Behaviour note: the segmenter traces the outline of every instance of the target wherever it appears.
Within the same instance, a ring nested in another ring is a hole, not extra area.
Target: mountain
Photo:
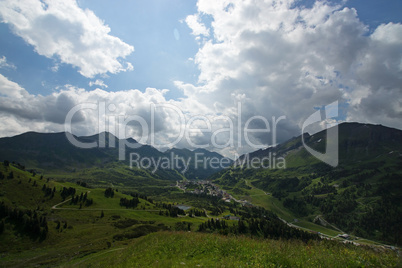
[[[110,133],[105,132],[95,135],[78,137],[68,133],[44,133],[29,132],[12,137],[0,138],[0,160],[5,160],[14,161],[30,169],[62,170],[69,171],[80,169],[99,167],[104,167],[116,163],[136,168],[148,170],[149,175],[163,179],[174,180],[181,179],[184,177],[191,179],[203,179],[222,169],[221,165],[211,166],[206,162],[215,157],[219,163],[224,157],[217,153],[208,151],[204,149],[197,149],[193,151],[186,149],[178,149],[174,148],[169,150],[164,153],[149,145],[140,144],[135,140],[131,138],[125,139],[119,139]],[[78,147],[71,142],[70,139],[75,143],[81,143]],[[227,166],[231,164],[231,160],[227,159]],[[81,148],[84,146],[91,146],[94,148]]]
[[[112,162],[117,160],[120,140],[108,133],[103,133],[91,136],[79,137],[72,135],[72,138],[81,143],[87,144],[102,141],[104,137],[105,142],[104,149],[97,145],[93,148],[81,148],[74,145],[67,139],[66,133],[44,133],[28,132],[12,137],[0,138],[0,145],[1,149],[0,156],[0,160],[7,160],[19,162],[29,168],[45,168],[70,169],[83,168],[93,166],[101,166],[107,163]],[[148,152],[151,148],[146,147],[137,149],[142,153]],[[156,154],[160,152],[155,149],[151,152]],[[114,148],[109,146],[112,143],[116,144]]]
[[[288,220],[293,221],[296,217],[301,225],[308,226],[314,222],[328,227],[335,226],[336,230],[340,230],[360,236],[395,243],[402,244],[402,232],[400,226],[402,219],[402,131],[379,125],[352,123],[343,123],[338,126],[339,136],[338,140],[339,158],[339,165],[333,167],[321,161],[308,152],[302,142],[302,136],[295,137],[275,147],[257,151],[240,157],[231,168],[217,173],[210,177],[214,182],[236,196],[257,204],[264,205]],[[306,146],[323,153],[325,152],[327,140],[327,132],[333,130],[324,130],[313,135],[303,134]],[[251,165],[252,161],[258,165]]]
[[[211,152],[205,149],[199,148],[192,151],[185,148],[181,149],[173,148],[166,151],[165,154],[172,158],[178,157],[184,159],[187,164],[188,162],[188,167],[181,170],[186,177],[190,179],[204,179],[221,170],[230,166],[233,162],[232,160],[221,155],[215,152]]]
[[[339,162],[341,166],[346,165],[350,162],[369,160],[388,154],[394,154],[393,157],[399,157],[398,153],[402,153],[402,131],[397,129],[387,127],[380,125],[376,125],[356,123],[343,123],[338,126],[339,136],[338,140],[339,148]],[[307,151],[303,145],[302,136],[297,136],[275,147],[271,147],[264,150],[259,150],[242,156],[238,159],[241,161],[247,158],[262,158],[274,154],[278,157],[282,156],[286,158],[288,167],[298,167],[320,163],[321,161],[317,159]],[[305,133],[303,134],[305,144],[315,150],[324,153],[327,139],[327,129],[312,135]]]
[[[66,138],[65,133],[44,133],[28,132],[23,134],[12,137],[2,138],[0,140],[0,145],[1,149],[0,154],[0,159],[5,160],[9,160],[18,162],[31,168],[37,167],[50,168],[55,167],[60,168],[64,168],[73,166],[78,167],[83,167],[89,164],[96,163],[100,164],[98,160],[110,160],[110,151],[104,150],[100,150],[96,148],[83,150],[72,145]],[[82,141],[86,140],[92,140],[96,137],[94,136],[82,138]]]

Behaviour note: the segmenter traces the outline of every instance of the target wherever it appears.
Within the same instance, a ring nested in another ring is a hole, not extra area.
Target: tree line
[[[320,238],[318,234],[308,232],[294,228],[290,227],[284,223],[279,220],[265,219],[264,218],[260,219],[250,218],[252,219],[240,220],[235,224],[229,225],[226,220],[218,219],[211,219],[199,225],[198,232],[218,232],[225,235],[231,234],[240,235],[240,234],[253,236],[256,237],[262,237],[268,239],[298,239],[307,242],[310,240],[319,240]]]
[[[7,206],[4,202],[0,202],[0,235],[5,231],[6,222],[10,223],[16,226],[17,230],[30,236],[30,238],[43,240],[46,239],[48,232],[48,226],[46,217],[37,215],[39,214],[36,211],[24,210]]]
[[[164,215],[170,217],[178,217],[178,215],[186,215],[185,211],[177,207],[172,205],[173,204],[167,204],[162,202],[160,203],[156,203],[156,205],[157,207],[165,209],[165,211],[160,210],[159,215]]]

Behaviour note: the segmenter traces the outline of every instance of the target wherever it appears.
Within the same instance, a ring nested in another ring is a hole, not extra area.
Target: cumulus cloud
[[[29,130],[40,131],[66,131],[65,126],[71,126],[74,134],[79,135],[85,135],[97,133],[103,131],[108,131],[121,138],[133,137],[145,143],[152,143],[156,146],[165,146],[180,136],[181,131],[185,126],[185,111],[177,107],[182,103],[164,98],[167,90],[159,90],[152,88],[147,88],[144,92],[134,89],[116,92],[108,92],[101,89],[96,89],[91,91],[67,85],[55,92],[46,96],[29,94],[24,88],[0,74],[0,116],[5,127],[0,130],[1,136],[16,134],[26,131],[29,124]],[[66,121],[67,115],[76,108],[72,115],[72,121]],[[150,133],[154,134],[152,139]]]
[[[9,80],[7,78],[0,74],[0,94],[2,95],[2,99],[3,98],[20,99],[28,95],[29,95],[27,91],[21,87],[16,83]]]
[[[356,90],[349,92],[347,96],[351,99],[351,109],[348,117],[353,120],[375,123],[380,123],[394,127],[401,128],[402,106],[401,94],[402,86],[402,55],[401,51],[402,43],[402,24],[387,23],[379,26],[368,39],[368,44],[366,48],[359,59],[352,85]]]
[[[79,69],[80,74],[86,77],[93,77],[98,74],[111,73],[117,73],[123,71],[128,71],[133,69],[131,63],[121,61],[134,51],[134,47],[125,43],[117,37],[110,35],[110,28],[90,10],[84,10],[79,7],[75,0],[61,1],[49,1],[29,0],[17,1],[9,0],[0,2],[0,16],[3,23],[8,23],[15,34],[24,39],[28,44],[32,45],[38,54],[51,58],[59,58],[61,62],[73,65]]]
[[[401,24],[393,24],[381,25],[370,35],[367,27],[358,18],[356,10],[338,5],[332,5],[324,1],[318,1],[310,8],[297,6],[297,1],[219,1],[199,0],[197,18],[211,18],[211,38],[203,43],[195,57],[195,62],[200,69],[199,82],[196,86],[177,81],[176,85],[187,95],[206,105],[212,110],[221,110],[229,114],[235,101],[242,100],[243,106],[242,117],[249,118],[254,115],[261,115],[266,118],[286,116],[286,120],[282,120],[277,134],[279,141],[300,134],[300,129],[305,119],[314,112],[314,108],[322,107],[335,101],[349,105],[346,119],[375,123],[382,123],[401,128],[400,118],[401,104],[399,97],[401,90]],[[267,143],[271,136],[262,134],[253,136],[261,143]]]
[[[72,102],[68,97],[62,94],[54,94],[49,96],[33,95],[29,94],[24,88],[0,74],[0,118],[2,121],[1,136],[11,136],[28,131],[49,132],[62,131],[60,125],[64,120],[66,112],[71,108]],[[81,121],[83,120],[81,113],[74,118],[74,122]]]
[[[0,74],[0,112],[5,115],[9,114],[14,118],[19,118],[25,120],[33,120],[33,121],[62,124],[68,111],[74,106],[75,101],[77,98],[67,91],[63,91],[48,96],[36,95],[31,95],[23,88],[16,83],[12,81]],[[79,112],[73,120],[82,121],[83,119]]]
[[[213,18],[212,27],[213,37],[201,46],[195,58],[200,70],[199,85],[192,85],[178,82],[176,83],[189,97],[193,97],[205,104],[213,110],[219,108],[224,114],[232,114],[234,103],[241,102],[243,106],[241,128],[245,127],[246,120],[257,114],[269,119],[271,128],[273,127],[272,117],[279,118],[284,115],[286,120],[281,120],[276,134],[279,142],[298,134],[302,123],[313,111],[313,108],[344,99],[337,80],[339,73],[348,73],[353,62],[364,42],[365,26],[360,23],[354,10],[329,5],[319,2],[310,9],[293,7],[293,1],[262,1],[257,4],[246,1],[207,1],[199,0],[198,5],[199,13]],[[271,132],[255,134],[254,138],[260,143],[272,146],[272,129]],[[260,121],[256,128],[262,128],[266,123]],[[212,95],[215,103],[209,105]],[[341,44],[338,40],[345,40]]]

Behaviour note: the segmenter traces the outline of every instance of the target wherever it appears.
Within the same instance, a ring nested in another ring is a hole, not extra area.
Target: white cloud
[[[122,134],[119,131],[127,117],[135,115],[144,119],[148,127],[145,132],[150,131],[152,119],[154,123],[155,144],[165,144],[175,139],[180,132],[180,128],[184,126],[186,122],[178,120],[184,116],[184,110],[178,114],[175,109],[179,102],[167,100],[164,96],[168,90],[159,90],[152,88],[148,88],[143,92],[134,89],[116,92],[109,92],[99,89],[88,91],[68,85],[47,96],[29,94],[24,88],[0,74],[0,116],[3,120],[0,136],[16,134],[26,131],[29,124],[29,130],[40,131],[64,131],[64,125],[67,113],[75,106],[87,103],[98,104],[96,109],[82,109],[73,117],[72,126],[75,134],[84,135],[96,133],[104,128],[120,137],[133,137],[140,139],[143,130],[136,120],[128,123]],[[99,116],[102,105],[105,105],[105,114]],[[146,136],[146,142],[151,143],[150,137]],[[157,105],[152,115],[152,105]],[[14,126],[12,128],[6,126]]]
[[[196,36],[202,35],[207,36],[209,36],[209,31],[205,26],[203,23],[201,23],[198,15],[190,15],[186,17],[185,21],[190,28],[192,29],[192,34]]]
[[[0,94],[4,97],[10,98],[17,99],[23,98],[30,94],[21,87],[16,83],[9,80],[7,78],[0,74]]]
[[[58,72],[60,65],[57,63],[55,63],[50,69],[51,71],[56,73],[57,72]]]
[[[33,121],[59,124],[63,123],[67,112],[73,107],[76,100],[78,99],[66,91],[62,91],[46,96],[29,94],[27,91],[16,83],[11,81],[0,73],[0,113],[5,115],[10,114],[11,117],[26,120],[33,120]],[[77,119],[83,119],[78,115]]]
[[[203,86],[178,83],[187,95],[205,104],[212,109],[219,108],[228,114],[233,108],[233,104],[240,98],[246,108],[242,113],[244,118],[249,118],[254,115],[261,115],[269,119],[273,116],[278,117],[284,115],[287,119],[282,123],[279,137],[283,139],[295,135],[303,120],[314,111],[312,107],[321,106],[342,98],[342,93],[336,80],[339,72],[347,73],[353,60],[361,46],[365,27],[358,20],[354,10],[318,4],[311,9],[291,8],[293,1],[260,1],[256,4],[249,1],[235,1],[229,7],[229,1],[205,1],[198,1],[199,13],[212,17],[214,38],[204,43],[194,58],[200,70],[199,83]],[[269,135],[261,135],[260,142],[270,144]],[[348,59],[342,60],[345,54],[351,55]],[[214,100],[214,105],[209,105],[212,95]],[[337,40],[346,40],[342,44]]]
[[[351,107],[349,115],[349,119],[358,121],[374,123],[381,123],[393,127],[402,128],[401,120],[402,116],[402,100],[401,96],[402,88],[402,55],[401,51],[402,43],[402,24],[387,23],[379,26],[367,40],[367,46],[362,52],[356,64],[355,75],[351,84],[356,89],[346,93],[346,95],[350,100]]]
[[[313,112],[313,107],[321,107],[336,100],[349,103],[348,119],[368,121],[374,123],[385,123],[402,129],[400,96],[402,81],[400,43],[401,37],[400,24],[389,24],[379,26],[372,35],[368,35],[368,29],[358,18],[356,10],[330,4],[325,1],[318,1],[310,8],[297,7],[293,0],[281,1],[221,1],[199,0],[197,17],[201,18],[205,17],[210,18],[213,37],[203,43],[195,57],[195,62],[200,70],[199,85],[191,85],[179,81],[175,84],[188,96],[197,100],[217,112],[217,107],[228,114],[233,108],[233,103],[240,98],[247,109],[243,111],[243,117],[248,118],[253,115],[262,115],[266,117],[285,115],[287,119],[281,123],[279,136],[283,139],[300,134],[300,128],[304,120]],[[268,135],[262,135],[259,142],[266,142]],[[379,115],[374,117],[370,114],[375,110]]]
[[[93,77],[98,74],[111,73],[117,73],[123,71],[128,71],[133,69],[131,63],[121,61],[135,50],[132,46],[127,44],[118,38],[109,34],[111,29],[89,9],[84,10],[79,7],[75,0],[57,1],[50,1],[28,0],[18,1],[8,0],[0,2],[0,15],[2,22],[10,24],[12,29],[15,34],[23,38],[28,44],[32,45],[38,54],[51,58],[58,57],[61,62],[69,64],[79,68],[79,72],[86,77]]]
[[[95,86],[93,85],[100,86],[102,88],[108,88],[108,85],[105,84],[103,80],[98,79],[94,81],[90,81],[89,84],[90,87]]]
[[[0,57],[0,68],[3,68],[14,69],[15,71],[16,67],[14,64],[7,62],[7,60],[5,56],[1,56],[3,57]]]

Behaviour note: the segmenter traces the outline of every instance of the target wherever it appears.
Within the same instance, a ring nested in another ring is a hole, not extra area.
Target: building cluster
[[[197,181],[177,181],[176,183],[176,187],[177,187],[185,192],[196,194],[205,194],[224,198],[226,199],[230,197],[231,196],[209,181],[201,180]]]
[[[236,202],[240,203],[244,206],[250,207],[254,206],[251,203],[246,200],[239,200],[235,198],[230,194],[224,190],[220,189],[219,186],[218,186],[213,183],[209,181],[203,180],[199,180],[197,181],[177,181],[175,186],[182,190],[182,191],[194,194],[205,194],[218,197],[225,201],[226,202],[230,203],[232,200]]]

